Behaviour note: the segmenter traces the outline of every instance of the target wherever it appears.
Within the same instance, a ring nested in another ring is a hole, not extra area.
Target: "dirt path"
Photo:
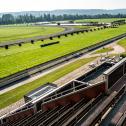
[[[108,53],[113,54],[120,54],[125,52],[125,48],[124,48],[116,43],[114,43],[109,46],[110,47],[114,49],[114,50]]]
[[[107,48],[113,48],[113,50],[107,53],[103,53],[95,54],[95,53],[97,50],[90,53],[85,55],[83,58],[97,57],[102,55],[106,55],[109,54],[107,55],[116,54],[120,54],[125,52],[126,51],[125,48],[124,48],[121,46],[116,43],[118,42],[110,44],[104,47]],[[98,50],[99,50],[103,48],[103,47],[99,49]]]

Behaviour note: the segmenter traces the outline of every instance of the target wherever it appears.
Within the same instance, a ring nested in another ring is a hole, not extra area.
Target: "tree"
[[[97,18],[95,19],[104,18],[126,18],[126,14],[121,14],[113,15],[109,14],[95,15],[80,15],[76,14],[74,15],[66,15],[68,14],[61,15],[57,15],[45,14],[37,17],[32,15],[33,14],[27,15],[29,14],[21,15],[20,15],[16,17],[12,16],[14,15],[8,14],[3,14],[3,15],[0,19],[0,24],[11,24],[18,23],[16,24],[23,23],[31,23],[35,22],[50,21],[55,21],[70,20],[85,19],[90,19]]]
[[[3,14],[2,19],[2,24],[11,24],[15,23],[15,20],[13,15],[9,14]]]

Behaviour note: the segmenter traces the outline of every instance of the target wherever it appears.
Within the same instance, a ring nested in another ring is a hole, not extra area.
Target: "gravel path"
[[[125,52],[125,49],[121,46],[116,43],[114,43],[109,46],[114,49],[114,50],[109,53],[111,54],[120,54]]]
[[[118,42],[110,44],[104,47],[107,48],[113,48],[113,50],[107,53],[105,53],[93,54],[97,51],[94,51],[84,56],[86,57],[84,58],[95,57],[103,55],[105,55],[109,54],[107,55],[116,54],[120,54],[125,52],[126,51],[125,48],[124,48],[121,46],[116,43]],[[103,48],[102,46],[101,50]],[[99,48],[98,50],[100,50]]]

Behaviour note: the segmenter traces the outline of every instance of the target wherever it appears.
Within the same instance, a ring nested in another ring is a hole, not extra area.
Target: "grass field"
[[[3,42],[15,40],[28,38],[38,36],[45,35],[49,34],[56,33],[60,32],[64,30],[64,28],[55,27],[51,27],[35,26],[8,26],[10,27],[6,26],[0,26],[0,43]]]
[[[53,82],[65,75],[80,67],[85,64],[94,60],[96,58],[89,58],[85,59],[81,59],[76,61],[56,70],[55,71],[48,74],[32,82],[25,85],[19,87],[15,89],[1,95],[0,96],[0,109],[5,107],[21,99],[26,94],[30,91],[37,88],[38,87],[48,82]]]
[[[126,38],[124,39],[123,39],[117,43],[120,45],[124,48],[126,49]]]
[[[94,51],[94,54],[104,53],[108,52],[113,51],[113,48],[103,48],[99,50],[98,49],[95,53]]]
[[[126,18],[103,18],[101,19],[84,19],[74,21],[76,22],[101,22],[108,23],[118,20],[122,19],[121,20]]]
[[[0,49],[0,78],[4,77],[17,72],[45,62],[56,58],[83,48],[107,39],[118,35],[126,32],[126,25],[123,25],[118,28],[111,28],[103,30],[93,32],[85,33],[77,35],[65,37],[61,37],[60,39],[56,38],[54,40],[51,41],[56,41],[59,40],[60,42],[60,44],[58,44],[42,48],[40,48],[40,46],[42,43],[42,42],[37,42],[34,44],[25,44],[21,46],[23,47],[15,46],[9,48],[11,49],[5,50],[4,48]],[[47,40],[43,42],[43,43],[49,42],[52,40]]]
[[[124,48],[125,48],[125,52],[122,54],[121,55],[121,56],[126,57],[126,38],[124,39],[123,39],[117,43]]]

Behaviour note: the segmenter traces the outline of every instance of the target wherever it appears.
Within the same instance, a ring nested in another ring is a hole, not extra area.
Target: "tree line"
[[[14,16],[11,14],[3,14],[1,18],[0,16],[0,23],[1,25],[14,24],[29,23],[41,22],[48,21],[55,21],[70,20],[85,19],[92,19],[96,18],[94,19],[103,18],[126,18],[126,13],[125,15],[123,14],[112,15],[110,14],[94,15],[77,15],[79,14],[73,15],[66,15],[68,14],[60,15],[55,15],[45,14],[38,17],[35,16],[31,14],[32,15],[26,15],[28,14],[24,15]]]

